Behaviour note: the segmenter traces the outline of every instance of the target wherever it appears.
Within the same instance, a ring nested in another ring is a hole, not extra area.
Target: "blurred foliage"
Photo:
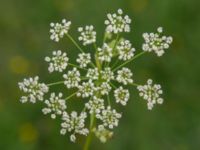
[[[155,31],[157,26],[163,26],[166,34],[174,36],[174,42],[172,46],[161,59],[152,54],[148,54],[130,65],[134,71],[134,77],[136,82],[144,83],[148,77],[163,85],[165,104],[156,108],[150,112],[146,109],[146,103],[138,97],[137,91],[133,89],[131,95],[132,97],[128,106],[120,109],[124,112],[118,128],[116,128],[114,138],[106,144],[100,144],[96,138],[93,142],[92,149],[99,150],[120,150],[124,149],[129,150],[197,150],[200,146],[200,103],[199,99],[200,95],[200,63],[199,59],[200,53],[200,47],[199,43],[200,37],[200,10],[199,12],[200,1],[196,0],[107,0],[22,0],[0,0],[0,118],[0,150],[55,150],[70,149],[77,150],[81,148],[84,138],[81,137],[77,144],[70,143],[67,136],[62,137],[59,133],[60,124],[58,120],[52,120],[41,113],[41,104],[19,104],[19,98],[21,94],[18,89],[17,82],[28,76],[40,75],[42,79],[48,83],[56,80],[59,75],[48,75],[47,66],[43,60],[45,56],[50,54],[52,50],[58,49],[67,50],[70,57],[75,58],[77,52],[74,46],[65,38],[58,44],[49,40],[49,23],[59,21],[63,18],[73,21],[72,28],[70,31],[74,37],[77,37],[77,32],[75,32],[78,26],[93,24],[98,31],[99,41],[102,37],[104,29],[103,23],[107,13],[116,11],[118,8],[122,8],[133,19],[132,26],[132,32],[126,36],[132,41],[137,50],[141,49],[142,40],[141,33],[146,32]]]

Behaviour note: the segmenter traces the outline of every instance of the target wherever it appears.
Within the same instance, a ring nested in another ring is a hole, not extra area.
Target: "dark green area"
[[[91,149],[96,150],[166,150],[198,150],[200,147],[200,62],[200,12],[199,8],[200,4],[199,0],[125,0],[121,1],[113,0],[25,0],[1,0],[0,3],[0,150],[49,150],[80,149],[85,139],[80,137],[77,144],[72,144],[69,140],[69,136],[60,136],[59,131],[60,127],[59,120],[54,121],[41,113],[41,104],[20,104],[19,101],[21,94],[16,83],[28,76],[32,76],[39,75],[44,82],[55,82],[57,78],[61,78],[59,74],[48,75],[47,65],[44,61],[44,57],[50,54],[52,50],[62,49],[67,51],[70,58],[74,59],[78,52],[72,44],[65,38],[58,44],[49,40],[49,22],[59,22],[63,17],[72,21],[72,27],[70,33],[77,39],[77,27],[89,24],[93,24],[97,30],[100,42],[104,29],[104,20],[108,12],[113,12],[121,7],[132,19],[132,32],[124,36],[130,39],[134,46],[138,51],[141,49],[142,39],[141,33],[155,31],[158,26],[163,26],[166,34],[174,36],[174,41],[170,49],[166,51],[165,55],[159,58],[152,54],[146,55],[138,59],[130,65],[134,72],[134,80],[140,83],[144,83],[149,77],[163,85],[165,103],[161,106],[157,106],[151,111],[147,111],[145,101],[139,98],[137,91],[133,88],[131,95],[131,99],[126,107],[117,108],[123,112],[123,117],[120,121],[119,127],[115,129],[114,138],[110,140],[107,144],[101,144],[95,138]],[[74,99],[75,105],[80,105],[79,100]],[[59,86],[55,90],[60,91]]]

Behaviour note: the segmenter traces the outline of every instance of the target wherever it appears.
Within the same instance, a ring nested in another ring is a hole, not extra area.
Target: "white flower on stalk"
[[[119,8],[116,15],[116,13],[112,14],[107,14],[107,18],[109,19],[105,20],[105,25],[107,26],[106,29],[107,32],[111,33],[111,32],[116,34],[117,33],[126,32],[130,32],[130,26],[131,20],[128,15],[122,16],[123,15],[123,11],[120,9]]]
[[[127,89],[123,89],[123,87],[121,86],[115,90],[114,93],[115,98],[117,103],[120,103],[125,106],[126,105],[128,100],[129,100],[130,95],[128,90]]]
[[[91,57],[90,53],[80,53],[78,56],[77,60],[76,60],[78,64],[79,62],[80,67],[83,68],[87,67],[88,64],[91,63]]]
[[[78,88],[77,96],[79,97],[82,96],[84,98],[88,97],[93,95],[93,94],[96,89],[94,86],[94,82],[93,84],[92,80],[87,81],[89,82],[83,82],[82,85],[79,85]]]
[[[103,126],[112,129],[116,126],[118,126],[119,118],[121,118],[122,115],[119,113],[118,114],[114,108],[113,111],[109,105],[106,109],[102,110],[101,116],[100,114],[97,118],[101,120],[103,122]]]
[[[96,42],[96,32],[94,30],[94,26],[92,25],[88,25],[86,26],[84,27],[86,28],[80,27],[78,28],[78,32],[80,32],[80,35],[78,39],[80,40],[78,41],[83,41],[83,45],[88,45]]]
[[[109,139],[113,136],[113,132],[109,130],[105,129],[105,127],[103,125],[99,125],[97,129],[95,128],[93,129],[93,133],[94,132],[96,137],[99,138],[100,142],[105,143],[106,143],[108,139]]]
[[[154,106],[156,104],[162,104],[164,100],[160,96],[163,92],[161,88],[161,85],[157,84],[152,85],[154,84],[153,83],[152,79],[148,79],[147,82],[147,84],[145,85],[139,85],[137,88],[139,92],[139,95],[145,99],[146,101],[147,99],[147,106],[150,111]]]
[[[121,60],[124,60],[125,61],[130,59],[134,56],[135,48],[132,48],[132,45],[129,40],[125,40],[121,41],[117,47],[118,53],[119,53],[119,57],[117,57]]]
[[[92,80],[97,80],[99,77],[99,73],[98,68],[89,68],[87,72],[86,77]]]
[[[45,115],[51,113],[51,118],[54,119],[56,118],[56,115],[62,115],[62,114],[65,110],[67,107],[64,99],[62,99],[63,94],[61,93],[57,94],[59,95],[57,97],[55,93],[51,93],[49,100],[45,100],[45,102],[44,103],[48,106],[44,108],[43,107],[42,111]]]
[[[101,95],[108,95],[112,88],[111,87],[109,83],[105,82],[101,83],[102,84],[98,87],[98,91],[99,90]]]
[[[124,83],[122,84],[126,85],[130,83],[134,83],[133,82],[132,76],[133,74],[130,69],[129,69],[125,67],[121,68],[123,69],[117,71],[117,75],[118,74],[116,78],[116,80],[120,83]]]
[[[109,46],[110,45],[108,45],[105,43],[104,43],[102,48],[98,48],[97,51],[98,49],[98,57],[100,61],[105,62],[110,62],[113,55],[112,50],[111,46],[110,48]]]
[[[68,71],[68,73],[63,75],[64,79],[65,79],[64,83],[68,89],[69,88],[78,87],[80,80],[81,82],[80,76],[80,72],[76,69],[78,68],[73,68],[72,70]]]
[[[153,51],[158,55],[156,56],[162,56],[164,53],[166,48],[167,49],[168,49],[173,40],[171,36],[166,36],[162,35],[163,30],[162,27],[160,27],[157,29],[158,33],[143,33],[143,37],[145,41],[145,42],[142,46],[143,50],[146,51],[150,52]]]
[[[63,113],[62,120],[65,122],[61,123],[61,128],[60,132],[63,136],[64,135],[68,132],[72,133],[71,134],[70,139],[73,143],[74,142],[76,141],[76,134],[86,135],[85,136],[89,133],[89,131],[86,127],[85,129],[85,119],[87,118],[87,114],[84,112],[80,113],[79,117],[78,114],[78,113],[74,111],[73,111],[70,115],[66,112]]]
[[[61,72],[66,69],[66,68],[68,64],[68,60],[69,60],[66,53],[64,52],[63,54],[61,50],[57,50],[59,51],[53,51],[52,54],[54,56],[50,57],[45,57],[45,61],[49,63],[49,65],[48,69],[50,73],[54,72],[55,71]]]
[[[71,21],[67,21],[64,19],[63,18],[62,23],[50,23],[50,28],[51,26],[50,32],[51,34],[50,39],[56,42],[59,42],[60,39],[64,37],[64,35],[65,35],[67,34],[69,29],[70,29],[71,23]]]
[[[109,81],[114,79],[114,74],[111,69],[110,67],[106,67],[106,68],[103,69],[105,70],[101,70],[101,78],[107,82],[109,82]]]
[[[44,94],[48,92],[49,89],[48,86],[43,83],[39,83],[38,80],[39,82],[39,77],[37,76],[33,78],[24,79],[23,82],[19,82],[18,84],[21,91],[23,91],[26,95],[27,96],[22,96],[20,100],[23,104],[24,103],[28,101],[32,102],[30,103],[35,103],[37,100],[42,101],[43,101]]]
[[[104,100],[100,98],[98,98],[95,96],[91,98],[88,103],[85,104],[86,108],[89,109],[89,113],[91,114],[95,113],[97,116],[101,111],[102,110],[106,107],[104,107]]]

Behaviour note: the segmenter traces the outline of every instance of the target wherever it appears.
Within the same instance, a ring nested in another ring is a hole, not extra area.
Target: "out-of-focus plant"
[[[76,139],[76,135],[79,134],[87,136],[87,138],[84,146],[84,150],[88,149],[91,142],[92,134],[96,135],[103,143],[113,136],[112,128],[117,127],[122,114],[114,109],[115,105],[120,105],[125,106],[130,98],[129,90],[126,86],[131,85],[137,88],[141,97],[147,102],[147,107],[150,111],[156,104],[162,104],[164,99],[160,97],[163,92],[159,84],[154,84],[150,78],[145,85],[138,84],[133,79],[133,73],[129,68],[125,67],[127,64],[132,62],[137,58],[149,52],[154,52],[157,56],[161,57],[172,42],[172,36],[164,36],[162,27],[158,27],[156,33],[143,33],[144,42],[142,45],[142,51],[136,54],[136,50],[132,46],[131,42],[123,37],[121,33],[130,32],[130,26],[131,20],[128,15],[123,15],[123,11],[119,8],[116,14],[107,14],[107,18],[104,22],[106,26],[102,45],[98,46],[96,44],[96,32],[94,26],[90,25],[77,28],[80,35],[78,39],[85,47],[84,49],[79,45],[69,33],[71,22],[63,19],[61,23],[51,23],[50,26],[50,39],[58,43],[64,36],[67,36],[77,48],[80,52],[76,60],[77,64],[70,63],[66,52],[59,50],[53,51],[52,56],[48,57],[45,57],[45,61],[49,63],[48,69],[49,73],[60,72],[63,79],[53,83],[41,83],[38,76],[26,79],[22,82],[19,82],[19,88],[26,94],[19,99],[23,103],[28,102],[35,103],[41,101],[44,105],[42,112],[45,114],[50,114],[53,120],[57,117],[61,118],[61,128],[60,133],[64,135],[68,133],[70,134],[70,140],[75,143]],[[81,112],[74,111],[68,112],[67,106],[68,100],[75,96],[86,102]],[[45,97],[51,87],[60,84],[64,84],[67,89],[73,89],[77,91],[66,97],[65,98],[63,93],[50,93],[49,99]],[[93,45],[93,54],[87,52],[87,45]],[[115,101],[110,100],[112,95],[114,97]],[[90,124],[85,120],[89,117]]]

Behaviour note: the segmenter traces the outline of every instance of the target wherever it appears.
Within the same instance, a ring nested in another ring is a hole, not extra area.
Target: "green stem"
[[[95,117],[94,113],[90,115],[90,128],[89,135],[87,137],[83,150],[89,150],[89,147],[91,143],[92,139],[92,131],[94,123]]]
[[[137,58],[146,53],[146,51],[144,51],[136,55],[131,59],[125,62],[114,69],[113,68],[113,72],[114,72],[124,66],[132,61]]]
[[[68,37],[77,48],[83,53],[84,53],[83,49],[79,46],[77,42],[72,38],[73,37],[68,34],[67,35]]]
[[[68,100],[77,94],[77,92],[75,92],[69,96],[64,99],[67,100]]]
[[[47,86],[51,86],[55,85],[62,84],[65,82],[63,81],[60,81],[56,82],[47,84]]]

